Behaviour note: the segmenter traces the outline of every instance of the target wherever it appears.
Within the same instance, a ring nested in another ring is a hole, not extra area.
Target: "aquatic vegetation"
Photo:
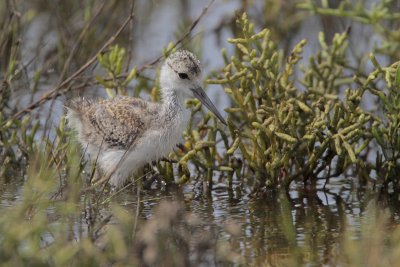
[[[399,52],[398,29],[400,14],[395,8],[398,3],[394,0],[375,1],[374,3],[367,4],[366,1],[356,1],[344,0],[336,5],[329,5],[328,1],[315,1],[311,0],[298,3],[298,8],[310,11],[314,13],[329,16],[345,18],[354,23],[360,23],[371,28],[374,33],[378,35],[381,41],[375,45],[374,49],[376,53],[387,56],[392,61],[397,60],[400,56]]]
[[[300,41],[286,59],[272,40],[267,29],[255,33],[254,26],[245,15],[237,21],[242,29],[241,36],[229,40],[236,48],[237,53],[229,58],[225,51],[222,52],[226,65],[213,79],[209,79],[207,83],[220,84],[231,99],[231,107],[226,108],[229,134],[215,124],[207,138],[208,145],[216,143],[216,132],[220,132],[227,152],[216,157],[205,149],[196,154],[208,159],[207,169],[213,168],[225,172],[243,172],[240,176],[253,175],[258,181],[256,189],[264,187],[273,188],[283,187],[287,189],[292,181],[301,181],[315,185],[318,178],[328,182],[329,178],[344,175],[353,169],[353,174],[373,183],[378,182],[386,185],[390,182],[397,183],[394,173],[398,173],[397,157],[398,153],[398,89],[399,61],[387,67],[381,67],[372,52],[370,59],[376,70],[364,76],[352,70],[347,54],[347,43],[348,31],[334,36],[329,46],[323,34],[319,36],[321,50],[309,58],[308,67],[298,67],[306,41]],[[384,120],[376,113],[362,109],[362,99],[367,92],[379,96],[377,103],[384,111]],[[233,157],[239,157],[243,163],[240,170],[232,166]],[[375,157],[375,162],[368,160]],[[344,89],[344,100],[341,96]],[[219,151],[215,147],[211,151]],[[375,177],[373,172],[380,174]],[[383,158],[379,151],[383,151]]]

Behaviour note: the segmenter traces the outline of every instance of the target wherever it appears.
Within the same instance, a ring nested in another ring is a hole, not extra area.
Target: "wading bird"
[[[226,124],[224,119],[202,89],[200,80],[201,68],[199,60],[191,53],[185,50],[180,50],[169,56],[161,68],[160,79],[162,103],[154,103],[127,96],[118,96],[112,99],[93,101],[82,99],[73,101],[67,109],[67,117],[69,126],[77,132],[77,138],[82,147],[86,150],[91,160],[96,162],[102,174],[109,178],[109,182],[113,187],[120,188],[130,176],[141,170],[146,164],[166,156],[172,151],[174,147],[182,141],[182,133],[186,128],[190,118],[190,110],[186,109],[184,104],[186,99],[194,97],[200,100],[222,123]]]

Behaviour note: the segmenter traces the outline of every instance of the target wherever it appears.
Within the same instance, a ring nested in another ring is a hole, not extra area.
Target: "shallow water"
[[[347,249],[342,241],[346,238],[352,240],[361,240],[364,226],[375,226],[369,220],[375,220],[380,216],[375,207],[381,210],[386,210],[388,219],[385,224],[388,229],[395,228],[400,222],[399,193],[379,194],[378,190],[363,186],[354,178],[340,178],[332,179],[326,188],[322,189],[323,184],[319,184],[316,189],[304,187],[300,184],[294,184],[288,193],[276,191],[268,191],[253,197],[247,185],[234,181],[232,190],[216,179],[214,189],[209,192],[198,193],[202,190],[202,183],[200,179],[183,186],[153,185],[152,189],[142,190],[138,193],[135,187],[127,188],[111,198],[111,202],[99,206],[86,203],[82,216],[75,218],[74,235],[77,240],[92,233],[97,223],[109,217],[113,203],[124,208],[131,215],[137,214],[137,235],[139,236],[152,219],[174,224],[180,229],[189,226],[190,231],[183,236],[192,255],[199,254],[204,247],[209,259],[204,264],[204,256],[202,262],[203,266],[221,266],[221,257],[238,264],[244,263],[255,266],[291,266],[295,263],[304,263],[308,266],[318,266],[322,265],[337,266],[339,251]],[[0,188],[0,214],[21,201],[24,182],[22,178],[4,182]],[[155,211],[165,201],[179,205],[184,216],[177,216],[169,221]],[[51,207],[46,214],[54,224],[58,223],[57,213]],[[43,236],[43,242],[50,245],[53,240],[51,236]],[[118,223],[112,216],[107,224]]]
[[[205,235],[216,244],[224,244],[228,249],[238,260],[254,266],[267,266],[277,264],[291,265],[291,260],[296,259],[295,252],[299,253],[300,262],[306,263],[310,266],[330,265],[338,262],[335,257],[341,248],[344,235],[352,235],[345,237],[354,240],[360,239],[362,222],[369,216],[374,216],[367,207],[378,203],[379,207],[389,209],[389,227],[397,225],[399,221],[399,203],[398,194],[380,196],[366,188],[358,188],[354,185],[352,180],[337,179],[326,190],[317,190],[305,189],[301,187],[292,189],[288,194],[281,192],[267,192],[261,199],[250,198],[246,190],[236,189],[243,195],[239,197],[235,191],[222,186],[214,190],[208,195],[194,198],[194,185],[186,185],[181,188],[155,189],[142,191],[140,195],[139,215],[143,224],[154,216],[154,210],[162,200],[176,201],[182,204],[185,212],[200,221],[192,230],[201,236]],[[118,203],[132,213],[136,212],[138,194],[132,190],[126,190],[112,200]],[[187,224],[186,217],[178,223]],[[211,260],[208,264],[218,264]],[[213,251],[208,251],[212,257]],[[197,243],[196,239],[190,243]]]

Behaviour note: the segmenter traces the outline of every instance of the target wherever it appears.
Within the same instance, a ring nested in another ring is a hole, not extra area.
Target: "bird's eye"
[[[185,73],[178,73],[178,74],[181,80],[182,79],[188,79],[189,81],[189,78],[187,74]]]

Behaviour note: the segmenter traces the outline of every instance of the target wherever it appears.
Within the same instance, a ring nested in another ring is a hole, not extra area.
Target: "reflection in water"
[[[264,199],[251,199],[244,197],[239,200],[234,197],[234,193],[227,188],[219,187],[206,197],[193,199],[193,187],[189,186],[182,188],[168,188],[164,190],[155,189],[142,192],[139,215],[142,223],[147,222],[152,219],[159,203],[166,200],[181,203],[183,211],[197,223],[192,226],[192,235],[189,243],[193,251],[197,248],[200,236],[208,242],[230,248],[228,250],[244,262],[251,263],[255,266],[261,266],[267,263],[274,265],[278,263],[292,265],[306,262],[316,264],[334,264],[338,262],[337,256],[341,250],[345,249],[342,241],[346,238],[358,241],[361,237],[361,222],[373,212],[380,212],[369,208],[377,203],[381,209],[387,208],[390,212],[389,219],[390,225],[398,222],[399,215],[398,204],[398,194],[379,197],[365,188],[355,188],[350,179],[325,191],[319,191],[296,188],[288,194],[281,192],[269,192]],[[137,194],[129,191],[120,195],[114,200],[125,207],[131,213],[136,212],[137,204]],[[187,225],[187,217],[183,216],[175,224]],[[207,252],[212,255],[217,251],[211,250],[211,244]],[[207,264],[216,264],[211,261]]]
[[[348,263],[354,258],[362,262],[372,259],[363,259],[362,255],[385,245],[399,222],[399,193],[383,194],[375,193],[367,187],[355,186],[359,183],[353,179],[337,179],[332,181],[325,191],[294,185],[289,193],[274,191],[266,192],[263,198],[250,198],[247,186],[234,181],[232,190],[221,184],[217,184],[210,194],[199,195],[194,193],[197,185],[200,181],[181,187],[155,187],[149,190],[142,190],[138,196],[136,188],[126,190],[101,205],[97,205],[98,200],[85,197],[81,200],[86,208],[80,217],[70,218],[75,221],[72,232],[76,241],[87,235],[101,245],[102,235],[107,226],[120,223],[118,216],[109,216],[115,214],[115,206],[122,207],[129,216],[137,215],[137,220],[129,219],[126,225],[135,233],[130,242],[134,242],[140,258],[144,262],[161,262],[156,259],[145,256],[155,250],[157,256],[164,255],[163,244],[168,244],[171,253],[176,253],[173,261],[179,263],[204,264],[208,266],[218,265],[226,261],[251,264],[255,266],[282,265],[291,266],[307,262],[312,265]],[[16,179],[4,182],[1,187],[0,210],[3,212],[21,201],[24,183]],[[53,224],[57,225],[59,220],[58,208],[49,208],[46,214]],[[44,244],[50,244],[55,239],[50,235],[45,235],[43,239]],[[347,258],[342,258],[355,249],[359,258],[352,254]],[[379,257],[372,253],[373,260],[378,261]],[[358,246],[354,246],[354,241],[360,242]],[[388,220],[382,220],[386,215]],[[145,249],[151,247],[151,251]]]

